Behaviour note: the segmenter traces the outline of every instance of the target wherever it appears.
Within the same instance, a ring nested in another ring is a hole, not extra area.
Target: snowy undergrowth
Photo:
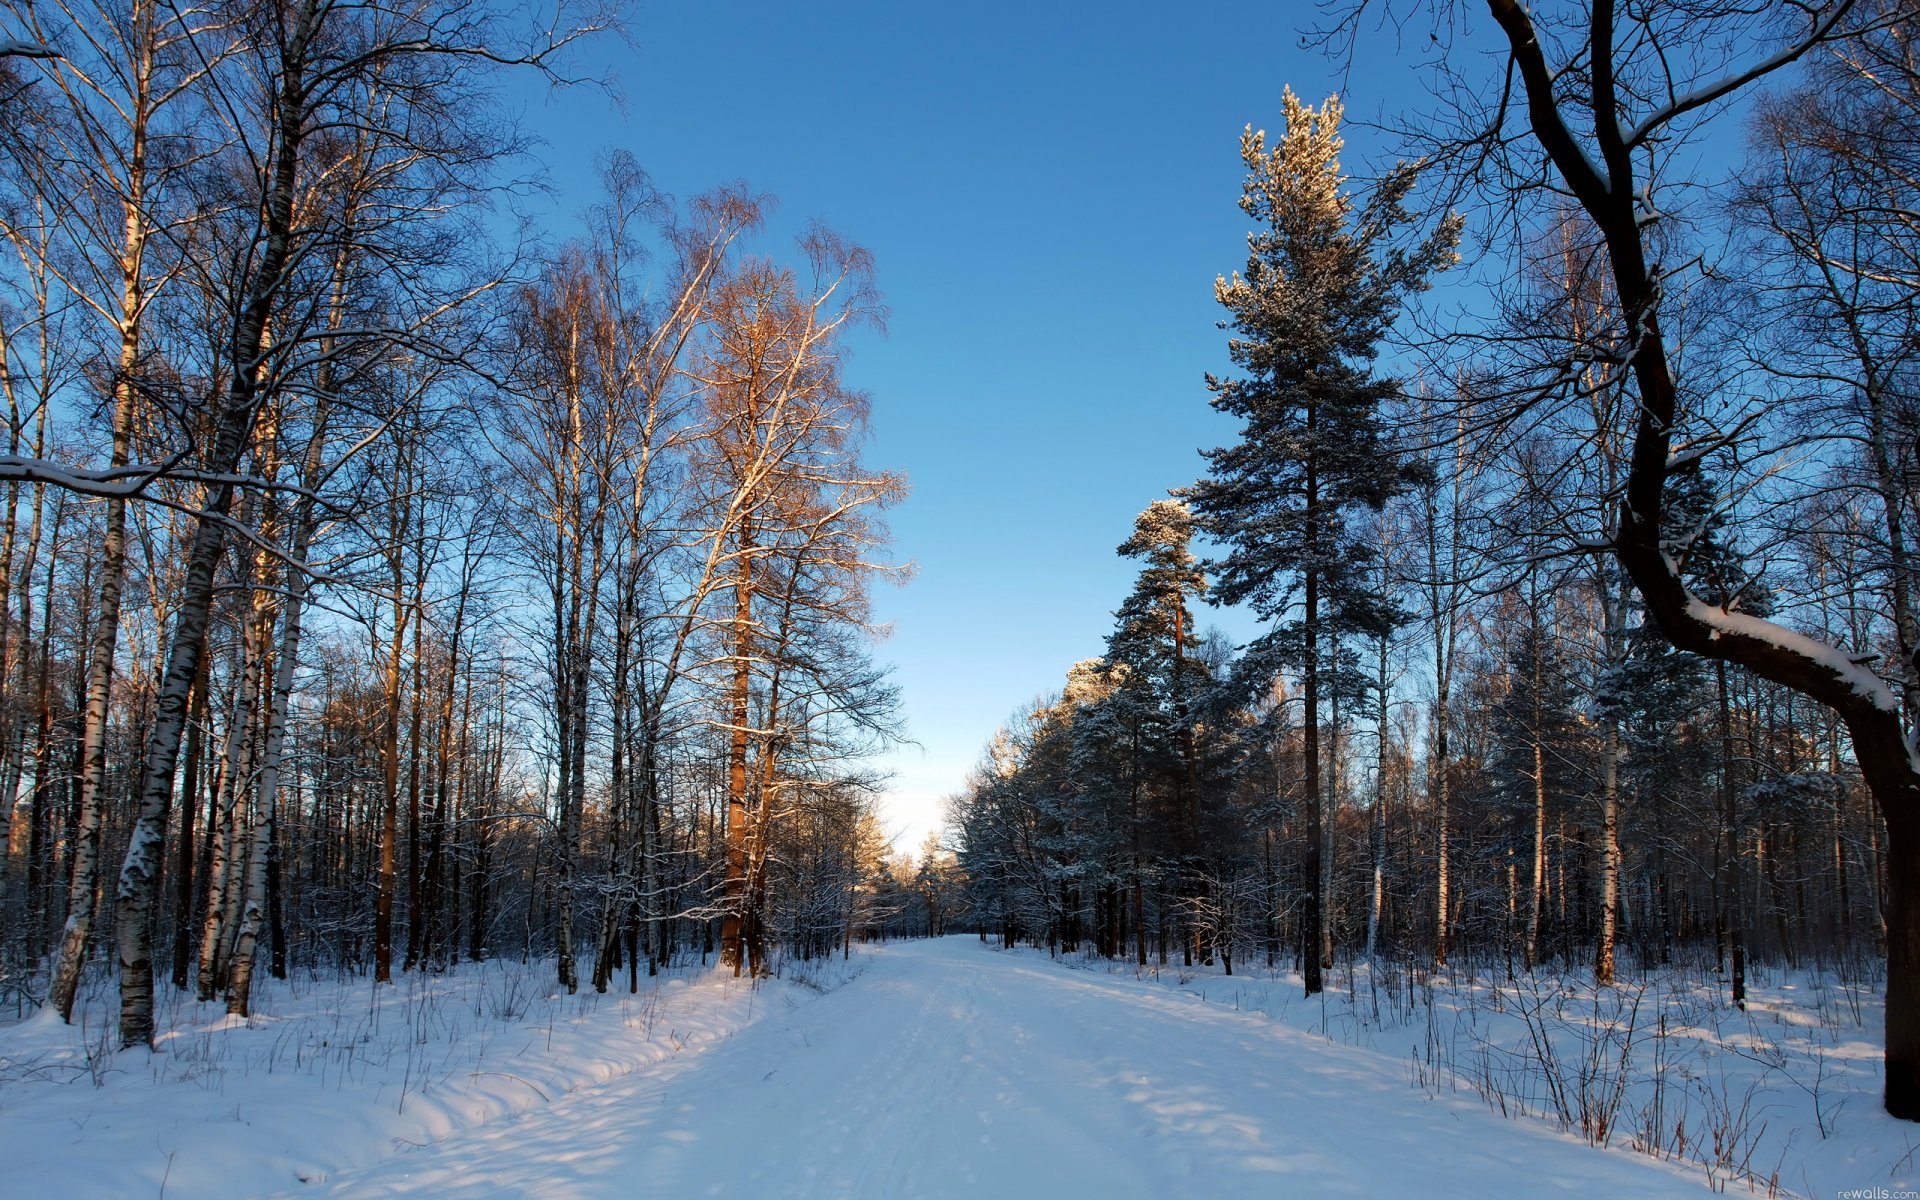
[[[786,964],[779,977],[755,987],[722,971],[696,966],[667,971],[628,994],[623,975],[607,994],[568,994],[554,984],[553,961],[467,963],[448,975],[406,973],[391,987],[341,975],[255,982],[255,1018],[229,1018],[220,1003],[198,1004],[162,986],[155,1052],[113,1050],[116,996],[106,980],[90,980],[69,1026],[47,1011],[0,1031],[0,1156],[11,1178],[58,1182],[65,1197],[240,1197],[275,1192],[427,1145],[474,1127],[528,1113],[567,1095],[644,1069],[671,1070],[673,1058],[723,1040],[767,1013],[806,1005],[863,970],[858,957]]]
[[[1712,1189],[1812,1199],[1854,1188],[1912,1190],[1920,1179],[1920,1127],[1888,1117],[1880,1107],[1884,980],[1858,980],[1835,972],[1752,970],[1746,1011],[1731,1006],[1722,981],[1698,967],[1668,966],[1607,987],[1596,987],[1590,973],[1426,973],[1382,964],[1377,975],[1364,964],[1328,973],[1328,991],[1305,999],[1297,972],[1236,965],[1235,976],[1213,967],[1146,967],[1076,956],[1057,960],[1060,966],[1134,976],[1213,1004],[1264,1015],[1289,1027],[1398,1057],[1406,1063],[1409,1085],[1430,1093],[1469,1092],[1510,1119],[1545,1122],[1601,1146],[1690,1164]]]

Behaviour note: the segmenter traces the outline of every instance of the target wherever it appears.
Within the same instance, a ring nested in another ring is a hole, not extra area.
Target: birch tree
[[[889,500],[901,485],[855,465],[866,422],[865,399],[844,384],[840,367],[846,333],[881,316],[868,253],[817,227],[802,240],[809,275],[749,260],[718,294],[712,311],[713,347],[697,373],[706,391],[707,435],[696,460],[709,495],[706,519],[721,553],[730,596],[716,622],[717,661],[726,664],[719,726],[727,738],[722,960],[737,972],[763,970],[763,925],[756,896],[756,856],[767,841],[755,814],[767,806],[764,781],[774,768],[781,702],[783,623],[791,618],[806,563],[824,535],[855,531],[860,510]],[[831,557],[855,579],[871,567],[842,550]],[[756,720],[756,678],[761,706]]]
[[[67,251],[57,266],[65,292],[95,315],[112,345],[114,367],[106,386],[111,402],[108,472],[124,469],[130,462],[135,414],[149,365],[144,323],[173,270],[148,252],[154,237],[166,237],[178,219],[178,181],[192,167],[199,146],[181,115],[206,64],[189,66],[185,46],[208,43],[206,15],[167,10],[145,0],[125,4],[7,5],[8,16],[39,45],[60,49],[43,60],[33,91],[55,103],[60,117],[43,127],[59,133],[57,153],[44,144],[10,146],[17,163],[32,155],[39,165],[33,174],[57,217]],[[105,501],[104,533],[97,581],[81,752],[76,840],[66,922],[50,985],[50,999],[63,1018],[70,1016],[79,973],[91,945],[105,774],[106,734],[116,662],[126,551],[126,500],[115,495]],[[156,159],[151,148],[157,136],[168,146]]]
[[[185,569],[151,733],[142,756],[137,815],[117,889],[122,1045],[144,1043],[153,1036],[151,921],[187,702],[208,622],[215,573],[226,539],[237,473],[285,355],[301,341],[268,337],[307,264],[322,262],[337,230],[326,211],[305,210],[297,203],[311,172],[325,172],[326,163],[314,160],[316,134],[339,120],[350,128],[370,126],[410,151],[403,163],[449,169],[468,149],[467,87],[482,62],[540,63],[553,49],[554,41],[538,34],[522,49],[488,45],[511,37],[494,14],[480,6],[411,6],[378,11],[341,6],[332,0],[302,0],[288,9],[246,10],[238,32],[250,46],[247,68],[213,78],[208,103],[229,120],[232,134],[250,150],[236,211],[247,214],[248,230],[231,259],[225,287],[233,312],[225,390],[209,400],[213,434],[199,452],[209,489],[185,555]],[[368,90],[386,91],[389,103],[367,110],[358,103]],[[387,230],[398,238],[404,219]],[[265,128],[248,123],[259,113]],[[571,36],[563,19],[561,41]]]

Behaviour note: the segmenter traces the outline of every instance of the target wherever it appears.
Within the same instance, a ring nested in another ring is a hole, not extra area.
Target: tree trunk
[[[212,839],[212,855],[207,876],[207,907],[202,929],[197,986],[198,1000],[208,1001],[225,986],[237,889],[244,862],[240,827],[240,803],[247,784],[247,748],[265,650],[256,624],[246,625],[242,640],[242,666],[231,700],[216,793],[218,799],[209,834]]]
[[[1337,687],[1329,698],[1330,718],[1327,735],[1326,776],[1321,796],[1319,825],[1321,842],[1319,859],[1318,894],[1319,932],[1317,945],[1322,971],[1330,971],[1334,964],[1334,923],[1336,836],[1342,799],[1341,744],[1341,694]],[[1328,632],[1330,676],[1337,680],[1340,640],[1339,630],[1331,628]]]
[[[188,697],[203,649],[216,570],[224,541],[224,521],[233,500],[233,484],[224,480],[211,486],[206,515],[196,522],[162,683],[142,763],[138,813],[118,882],[116,921],[121,987],[120,1041],[125,1046],[150,1042],[153,1035],[152,916]],[[239,466],[262,401],[259,388],[267,330],[275,301],[286,284],[299,158],[306,126],[306,57],[326,9],[308,0],[294,11],[279,58],[281,70],[274,115],[277,130],[268,191],[261,209],[263,238],[244,304],[236,316],[232,346],[233,369],[206,469],[217,476],[231,476]]]
[[[1386,806],[1388,791],[1389,729],[1389,639],[1383,635],[1378,641],[1378,656],[1376,665],[1377,729],[1377,756],[1375,792],[1370,824],[1369,847],[1371,866],[1365,953],[1370,965],[1375,963],[1384,896],[1384,868],[1387,841]]]
[[[425,503],[419,506],[417,519],[421,527],[420,541],[416,546],[415,562],[416,574],[413,604],[412,659],[410,676],[407,801],[407,885],[408,907],[407,940],[402,969],[411,971],[421,967],[425,938],[424,864],[421,823],[421,776],[424,724],[424,592],[427,567],[424,539]]]
[[[1620,755],[1619,723],[1614,717],[1607,717],[1600,756],[1601,854],[1601,908],[1595,960],[1595,975],[1597,983],[1608,984],[1614,982],[1621,862],[1618,821],[1618,770]]]
[[[1890,871],[1885,1108],[1897,1118],[1920,1121],[1920,893],[1913,870],[1920,858],[1920,749],[1902,725],[1904,703],[1869,669],[1828,645],[1764,620],[1707,605],[1688,590],[1663,542],[1663,512],[1679,399],[1658,317],[1664,282],[1648,258],[1632,145],[1618,121],[1611,8],[1596,9],[1592,37],[1599,66],[1586,100],[1600,154],[1589,157],[1560,111],[1555,78],[1528,10],[1516,0],[1489,0],[1489,9],[1507,37],[1512,66],[1525,91],[1531,131],[1603,238],[1625,326],[1620,344],[1631,348],[1630,366],[1638,391],[1633,446],[1615,550],[1655,621],[1676,648],[1746,667],[1762,677],[1822,702],[1842,715],[1863,777],[1886,824],[1889,858],[1905,870]],[[1816,36],[1767,61],[1766,69],[1777,69],[1821,44]]]
[[[124,581],[126,521],[125,500],[115,497],[106,502],[98,599],[89,665],[81,754],[77,828],[66,925],[48,996],[64,1021],[70,1019],[81,968],[90,947],[100,877],[99,852],[106,756],[106,741]],[[129,463],[137,392],[134,381],[141,354],[141,317],[145,299],[143,265],[146,236],[145,193],[146,127],[150,106],[149,83],[152,67],[152,4],[137,2],[130,15],[141,54],[132,73],[133,107],[120,265],[122,269],[119,358],[113,385],[115,399],[109,467],[118,470]]]
[[[291,532],[291,562],[284,567],[284,609],[280,642],[269,699],[255,796],[254,839],[249,855],[245,895],[228,984],[228,1013],[241,1016],[250,1016],[251,986],[260,929],[265,919],[274,854],[279,799],[290,699],[298,666],[308,579],[303,569],[311,539],[311,502],[303,498],[297,505]],[[323,439],[328,412],[326,389],[315,416],[302,477],[302,484],[310,490],[319,484]],[[271,633],[270,608],[261,613],[262,641]],[[284,956],[284,936],[275,936],[276,959]]]
[[[1547,855],[1546,850],[1546,794],[1544,773],[1545,761],[1543,744],[1536,734],[1532,745],[1533,767],[1533,832],[1528,916],[1523,947],[1523,968],[1530,972],[1537,964],[1546,888]]]
[[[201,807],[200,784],[203,730],[206,719],[207,665],[204,656],[190,691],[186,717],[188,725],[185,742],[180,842],[176,854],[173,967],[173,984],[177,990],[186,991],[194,958],[192,932],[194,912],[197,851],[195,835],[195,820]]]
[[[721,961],[739,975],[745,963],[745,925],[749,868],[748,789],[747,759],[750,715],[752,587],[752,534],[744,525],[737,537],[734,589],[735,610],[730,648],[733,656],[726,805],[724,907],[721,935]]]
[[[1730,958],[1730,1001],[1744,1011],[1746,997],[1744,875],[1737,805],[1738,785],[1736,781],[1726,663],[1715,662],[1720,730],[1720,814],[1722,849],[1719,876],[1720,915],[1717,921]]]
[[[379,748],[382,776],[374,939],[376,983],[392,982],[400,765],[400,712],[404,649],[410,622],[418,618],[406,595],[405,562],[411,519],[407,497],[411,483],[403,476],[413,457],[412,444],[405,441],[395,456],[391,477],[386,553],[390,556],[385,582],[390,586],[388,639],[385,648],[382,700],[382,722]]]
[[[1302,809],[1304,845],[1302,867],[1304,886],[1301,933],[1304,994],[1311,996],[1323,990],[1321,949],[1324,936],[1322,881],[1322,831],[1319,711],[1318,577],[1310,570],[1305,577],[1305,636],[1303,692],[1303,769],[1305,793]]]

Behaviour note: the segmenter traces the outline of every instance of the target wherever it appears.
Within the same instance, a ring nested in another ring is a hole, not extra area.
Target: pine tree
[[[1706,776],[1716,776],[1715,801],[1719,826],[1713,869],[1716,960],[1727,972],[1731,1000],[1743,1008],[1745,999],[1746,920],[1741,904],[1743,863],[1740,848],[1742,826],[1738,810],[1740,757],[1734,753],[1728,663],[1714,659],[1711,669],[1697,656],[1675,649],[1656,625],[1645,620],[1633,631],[1631,656],[1608,671],[1593,701],[1596,713],[1613,713],[1626,725],[1630,773],[1644,789],[1671,792],[1677,780],[1691,779],[1704,789]],[[1754,616],[1770,616],[1773,603],[1764,579],[1750,573],[1732,535],[1717,481],[1698,461],[1667,479],[1663,504],[1663,547],[1694,594],[1706,603]],[[1716,711],[1712,766],[1700,760],[1704,747],[1679,736],[1683,724],[1704,719],[1708,709]]]
[[[1138,516],[1132,536],[1118,548],[1118,554],[1144,563],[1135,585],[1116,613],[1116,626],[1108,637],[1106,659],[1118,675],[1114,692],[1086,724],[1095,729],[1109,723],[1119,727],[1125,749],[1124,811],[1130,835],[1129,900],[1135,932],[1135,962],[1146,964],[1144,885],[1147,844],[1168,845],[1159,834],[1177,831],[1173,841],[1190,860],[1198,857],[1202,827],[1194,723],[1195,695],[1211,680],[1207,668],[1194,654],[1196,643],[1189,601],[1205,594],[1205,578],[1190,548],[1195,518],[1180,500],[1158,499]]]
[[[1504,795],[1510,826],[1508,841],[1513,856],[1526,856],[1526,903],[1524,913],[1512,913],[1515,922],[1525,922],[1513,930],[1525,969],[1531,972],[1541,960],[1549,882],[1549,810],[1584,790],[1586,759],[1578,716],[1579,691],[1559,635],[1551,625],[1549,591],[1559,583],[1531,573],[1523,593],[1513,596],[1513,609],[1503,615],[1515,630],[1505,650],[1507,690],[1494,712],[1494,727],[1501,753],[1495,784]]]
[[[1396,229],[1412,220],[1404,205],[1416,176],[1404,163],[1387,174],[1364,204],[1357,207],[1339,168],[1341,105],[1332,97],[1318,111],[1303,105],[1289,88],[1284,97],[1286,128],[1271,151],[1263,131],[1246,130],[1240,148],[1248,171],[1240,205],[1256,223],[1245,273],[1216,281],[1216,297],[1230,314],[1230,353],[1242,377],[1207,379],[1214,408],[1244,421],[1240,443],[1207,452],[1210,476],[1187,490],[1202,529],[1228,548],[1214,566],[1219,603],[1247,602],[1274,627],[1251,649],[1273,668],[1290,667],[1300,674],[1304,707],[1304,934],[1311,952],[1304,955],[1306,992],[1320,991],[1325,926],[1321,878],[1321,775],[1319,717],[1328,622],[1347,634],[1375,637],[1393,625],[1394,610],[1379,593],[1372,549],[1348,522],[1359,511],[1376,511],[1419,477],[1419,465],[1391,454],[1379,409],[1398,383],[1372,374],[1370,365],[1405,296],[1424,287],[1431,274],[1455,262],[1460,220],[1450,216],[1427,238],[1408,248],[1390,244]]]
[[[1771,601],[1762,580],[1747,572],[1743,555],[1733,543],[1727,513],[1719,499],[1717,484],[1697,463],[1666,478],[1662,516],[1663,547],[1695,596],[1708,605],[1761,618],[1771,613]],[[1715,881],[1717,907],[1716,944],[1728,969],[1729,995],[1736,1007],[1745,1008],[1747,920],[1742,897],[1745,890],[1741,824],[1738,801],[1743,786],[1741,757],[1735,754],[1728,662],[1715,658],[1713,668],[1718,715],[1720,844]]]

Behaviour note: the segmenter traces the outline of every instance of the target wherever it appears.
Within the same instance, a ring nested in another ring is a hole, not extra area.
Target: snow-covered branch
[[[46,60],[60,59],[61,55],[47,47],[37,43],[11,38],[0,38],[0,58],[13,57]]]

